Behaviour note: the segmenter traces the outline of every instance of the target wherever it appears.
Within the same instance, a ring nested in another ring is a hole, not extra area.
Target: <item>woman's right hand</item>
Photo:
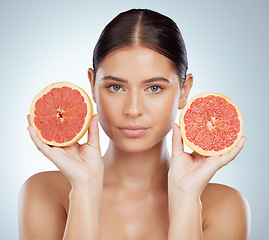
[[[95,114],[92,118],[89,126],[88,133],[88,139],[86,143],[82,144],[76,143],[70,146],[64,147],[52,147],[42,142],[37,135],[33,127],[29,123],[28,130],[32,139],[36,146],[47,158],[53,162],[56,166],[67,178],[71,184],[72,188],[77,187],[87,187],[93,184],[100,183],[103,181],[103,172],[104,168],[101,156],[99,140],[99,132],[98,125],[99,115]],[[29,122],[29,114],[27,117]]]

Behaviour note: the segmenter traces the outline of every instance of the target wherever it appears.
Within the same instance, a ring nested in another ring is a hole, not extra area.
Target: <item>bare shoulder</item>
[[[205,189],[201,197],[202,204],[203,208],[203,223],[204,235],[205,239],[234,239],[243,240],[248,239],[250,228],[250,211],[248,202],[245,198],[240,192],[235,189],[225,185],[210,183]]]
[[[26,181],[21,188],[20,197],[25,194],[30,196],[33,197],[37,197],[39,196],[46,199],[53,201],[57,201],[59,202],[63,200],[67,197],[67,199],[71,188],[69,183],[65,176],[59,171],[48,171],[46,172],[41,172],[34,175],[27,179]]]
[[[27,179],[21,189],[19,197],[19,229],[20,239],[41,239],[42,234],[49,236],[53,239],[61,238],[63,233],[66,219],[66,209],[68,202],[68,198],[70,190],[70,185],[67,179],[58,171],[52,171],[48,172],[44,172],[36,174]]]
[[[55,183],[57,187],[58,185],[57,183],[59,183],[59,185],[65,184],[69,184],[69,183],[65,176],[59,171],[45,171],[47,172],[42,172],[35,174],[27,179],[24,185],[26,184],[26,185],[30,184],[31,185],[40,185],[38,184],[45,185],[51,185],[51,184],[55,186]]]

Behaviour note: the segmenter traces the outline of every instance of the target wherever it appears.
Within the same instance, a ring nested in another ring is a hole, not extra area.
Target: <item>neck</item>
[[[142,152],[127,152],[120,149],[111,141],[107,150],[103,158],[105,169],[105,175],[104,184],[107,185],[136,191],[138,190],[155,189],[167,189],[167,177],[170,161],[170,156],[167,147],[166,140],[165,138],[149,150]]]

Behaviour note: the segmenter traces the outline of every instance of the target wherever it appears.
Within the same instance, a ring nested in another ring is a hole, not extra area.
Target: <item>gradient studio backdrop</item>
[[[269,6],[268,1],[257,0],[249,1],[214,1],[148,1],[144,0],[132,1],[115,0],[111,1],[28,1],[14,1],[0,0],[1,36],[0,40],[1,114],[1,158],[0,239],[7,240],[18,239],[17,202],[19,191],[24,181],[35,173],[56,169],[34,146],[28,134],[26,116],[33,98],[42,88],[55,81],[71,81],[82,87],[90,94],[90,87],[87,77],[87,68],[92,66],[92,51],[102,29],[117,13],[132,8],[151,8],[169,16],[177,22],[181,30],[187,46],[189,62],[189,70],[194,76],[194,85],[190,97],[202,92],[213,91],[227,95],[237,103],[242,112],[244,120],[244,133],[248,138],[245,147],[236,160],[218,172],[212,180],[238,189],[249,201],[252,214],[251,240],[262,240],[269,239],[268,227],[269,217],[268,169],[269,163],[266,148],[268,144],[268,105],[269,83],[268,65],[269,47],[268,12]],[[102,153],[108,143],[106,137],[101,133]]]

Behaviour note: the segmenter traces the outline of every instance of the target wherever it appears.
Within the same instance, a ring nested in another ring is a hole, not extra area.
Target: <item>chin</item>
[[[118,148],[125,152],[136,153],[138,153],[146,151],[150,149],[152,147],[150,146],[145,145],[145,143],[140,143],[137,141],[128,141],[124,140],[126,141],[120,143],[114,142],[114,143],[117,147]]]
[[[126,139],[122,141],[117,142],[117,141],[113,143],[118,147],[116,148],[118,148],[125,152],[134,153],[141,153],[147,151],[151,149],[163,140],[161,139],[158,140],[160,141],[150,141],[150,140],[135,138],[137,139]]]

